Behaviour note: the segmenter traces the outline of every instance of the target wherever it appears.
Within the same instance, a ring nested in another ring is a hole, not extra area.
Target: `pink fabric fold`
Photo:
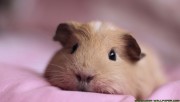
[[[0,102],[132,102],[136,99],[132,96],[124,95],[114,95],[95,93],[84,92],[70,91],[64,91],[52,86],[38,73],[29,69],[30,68],[25,68],[11,65],[1,64],[0,65]],[[174,81],[167,84],[161,87],[154,92],[148,99],[153,100],[180,100],[180,80],[178,81]]]

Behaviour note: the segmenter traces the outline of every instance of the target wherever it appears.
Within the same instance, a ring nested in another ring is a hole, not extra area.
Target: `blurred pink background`
[[[35,68],[44,67],[46,66],[40,63],[47,63],[54,52],[60,48],[59,44],[52,41],[52,37],[54,34],[56,28],[59,23],[71,20],[75,21],[86,22],[94,20],[98,20],[111,22],[133,33],[136,39],[141,42],[145,43],[154,48],[159,54],[163,61],[166,68],[176,68],[180,61],[180,11],[180,0],[0,0],[0,62],[16,64],[21,63],[21,65]]]

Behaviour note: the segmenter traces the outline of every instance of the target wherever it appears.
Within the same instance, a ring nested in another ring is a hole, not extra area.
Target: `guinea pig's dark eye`
[[[116,54],[114,50],[113,49],[109,52],[109,56],[108,54],[110,60],[116,61]]]
[[[71,52],[72,55],[75,51],[76,51],[78,47],[78,43],[74,44],[76,45],[73,45]]]

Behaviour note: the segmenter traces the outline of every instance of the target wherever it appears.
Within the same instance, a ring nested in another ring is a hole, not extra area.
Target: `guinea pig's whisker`
[[[63,55],[63,56],[67,61],[71,61],[67,56]]]
[[[66,60],[70,62],[69,64],[72,64],[70,65],[75,66],[75,63],[73,62],[77,62],[73,59],[69,59],[67,56],[63,55],[63,56]]]
[[[62,81],[65,80],[63,76],[53,76],[52,79],[57,79]]]
[[[58,73],[52,73],[51,78],[52,79],[58,79],[62,77],[63,78],[65,76],[59,75],[54,75],[56,74],[60,74]]]
[[[48,65],[54,66],[59,68],[63,68],[63,67],[56,64],[50,64]]]
[[[59,71],[55,70],[56,71],[47,70],[46,72],[50,73],[59,74]]]
[[[77,67],[78,66],[77,62],[74,58],[72,59],[65,58],[67,59],[68,59],[68,60],[70,63],[66,65],[67,67],[71,68],[73,65],[73,67]]]

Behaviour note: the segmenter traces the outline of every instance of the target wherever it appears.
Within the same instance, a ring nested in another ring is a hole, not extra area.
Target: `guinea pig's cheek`
[[[117,86],[119,85],[116,85],[113,81],[107,80],[100,80],[98,81],[97,79],[97,81],[91,84],[90,85],[90,89],[89,87],[90,90],[88,91],[100,93],[111,94],[122,94],[122,92]]]
[[[101,81],[96,80],[96,81],[91,82],[89,85],[88,91],[92,92],[103,93],[104,93],[103,90],[104,90],[106,85],[104,85],[106,84],[102,82],[101,84]]]
[[[61,89],[64,90],[72,90],[73,91],[77,90],[77,84],[78,86],[77,82],[73,77],[69,76],[64,76],[66,77],[62,77],[58,79],[58,77],[56,81],[55,79],[53,83],[52,81],[52,86],[54,83],[54,86],[56,86]]]

